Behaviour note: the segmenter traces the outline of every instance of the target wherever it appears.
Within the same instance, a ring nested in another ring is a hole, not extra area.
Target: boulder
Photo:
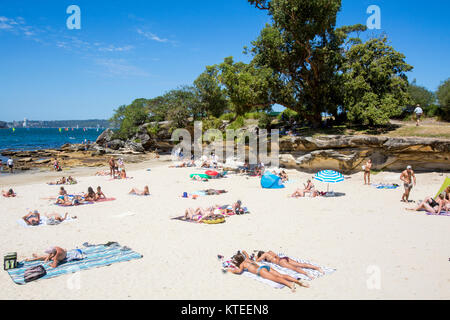
[[[125,144],[124,148],[127,152],[127,150],[131,151],[135,153],[144,153],[145,151],[144,147],[139,143],[131,141],[126,141]]]
[[[106,143],[106,146],[111,149],[113,150],[117,150],[124,147],[125,143],[121,140],[117,139],[115,139]]]
[[[99,145],[104,145],[108,142],[111,141],[114,133],[111,129],[108,128],[101,133],[96,140],[96,143]]]

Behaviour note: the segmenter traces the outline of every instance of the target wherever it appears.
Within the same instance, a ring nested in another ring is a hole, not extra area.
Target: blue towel
[[[14,282],[21,285],[25,284],[24,279],[24,271],[30,267],[41,265],[46,269],[47,274],[38,280],[52,278],[65,274],[87,269],[111,265],[110,264],[142,258],[142,255],[127,248],[119,246],[114,246],[96,245],[94,246],[85,247],[81,249],[83,255],[83,259],[70,261],[65,260],[55,268],[50,267],[51,262],[45,263],[42,261],[20,262],[18,268],[7,270],[7,271]]]

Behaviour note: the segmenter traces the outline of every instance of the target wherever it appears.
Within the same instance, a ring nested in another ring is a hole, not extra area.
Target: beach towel
[[[49,220],[48,218],[44,216],[45,217],[41,217],[40,222],[38,225],[34,226],[26,224],[26,222],[22,219],[18,219],[16,222],[20,225],[27,228],[32,228],[42,226],[52,225],[47,223],[49,222]],[[66,219],[62,222],[56,223],[59,224],[66,222],[66,221],[69,222],[76,220],[77,219],[72,219],[72,218],[68,216],[67,219]]]
[[[257,262],[261,266],[266,265],[274,269],[278,272],[282,274],[286,274],[291,276],[294,278],[304,280],[311,280],[307,276],[298,273],[292,270],[281,267],[272,263],[264,262]],[[245,271],[241,274],[253,279],[271,286],[272,287],[278,289],[285,287],[284,285],[278,283],[261,277],[248,271]],[[290,260],[291,259],[300,263],[306,263],[314,265],[320,267],[324,271],[324,275],[328,275],[336,271],[336,269],[334,269],[317,265],[306,260],[300,259],[295,259],[288,256]],[[309,274],[316,278],[322,276],[323,276],[320,272],[313,270],[304,268],[304,270]],[[225,268],[231,262],[227,261],[221,265]],[[283,257],[287,257],[281,252],[278,256]]]
[[[399,187],[399,185],[397,184],[373,184],[371,185],[377,188],[375,189],[395,189]]]
[[[23,262],[19,263],[18,268],[7,270],[8,273],[13,281],[17,284],[21,285],[25,284],[24,277],[25,270],[31,267],[41,265],[46,269],[47,274],[41,278],[39,280],[57,277],[58,276],[83,270],[99,267],[108,266],[114,263],[133,260],[142,258],[142,255],[118,244],[109,246],[101,245],[95,245],[81,248],[83,258],[78,261],[79,256],[80,255],[73,251],[78,249],[68,251],[68,257],[70,259],[75,257],[75,260],[70,261],[66,258],[62,263],[55,268],[49,267],[52,262],[44,263],[43,261]]]
[[[105,198],[97,200],[93,203],[96,203],[105,202],[114,201],[117,199],[113,197],[109,197],[111,198]]]

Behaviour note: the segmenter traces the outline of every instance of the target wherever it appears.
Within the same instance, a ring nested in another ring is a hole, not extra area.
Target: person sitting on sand
[[[87,201],[95,201],[97,200],[97,196],[92,187],[90,187],[89,186],[88,191],[85,195],[84,193],[84,199]]]
[[[446,194],[447,193],[443,192],[442,193],[441,192],[436,200],[435,201],[432,197],[428,197],[417,206],[415,209],[407,208],[407,210],[415,211],[419,211],[424,210],[429,213],[432,214],[439,215],[441,211],[446,211],[446,215],[447,213],[448,215],[449,207],[447,204],[449,200],[446,200]]]
[[[14,192],[12,188],[11,188],[7,191],[2,190],[2,195],[5,197],[16,197],[16,193]]]
[[[245,161],[243,166],[241,167],[240,168],[240,172],[241,174],[245,174],[249,172],[250,168],[248,161]]]
[[[239,250],[238,253],[232,257],[231,261],[238,269],[230,268],[226,269],[227,272],[231,272],[235,274],[241,274],[245,271],[258,275],[258,276],[275,282],[286,286],[290,288],[293,293],[296,289],[295,284],[305,287],[309,287],[310,286],[288,275],[282,274],[265,265],[261,266],[255,262],[249,259],[248,254],[244,251],[241,253]]]
[[[97,201],[99,199],[106,199],[106,197],[101,189],[101,188],[99,185],[97,188],[96,197]]]
[[[67,195],[67,192],[64,187],[60,187],[59,195],[61,196],[62,194],[62,196]]]
[[[60,262],[64,260],[66,258],[67,252],[66,250],[56,246],[47,249],[45,252],[46,255],[40,256],[36,254],[33,254],[33,258],[29,259],[25,259],[25,261],[36,261],[43,260],[44,262],[53,261],[51,265],[52,268],[56,268]]]
[[[67,179],[66,183],[69,184],[76,184],[77,182],[73,177],[69,176]]]
[[[32,211],[34,212],[29,212],[26,216],[22,217],[26,224],[32,226],[36,226],[40,224],[40,215],[38,211],[36,210]]]
[[[242,207],[242,205],[241,207],[242,203],[241,200],[238,200],[237,202],[232,205],[232,211],[236,214],[238,215],[246,213],[245,212],[245,211]]]
[[[294,271],[307,276],[311,279],[315,277],[310,277],[302,268],[310,269],[318,271],[323,274],[324,274],[322,269],[313,265],[305,263],[300,263],[286,257],[280,257],[272,251],[263,252],[265,251],[258,251],[256,262],[265,261],[273,263],[280,266]]]
[[[120,171],[120,175],[117,177],[120,179],[125,179],[127,178],[126,171],[124,168]]]
[[[315,189],[315,187],[310,178],[309,180],[308,178],[307,183],[303,189],[298,188],[291,196],[292,197],[305,197],[307,193],[310,197],[314,197],[318,196],[318,192]]]
[[[147,185],[145,187],[144,185],[144,190],[142,191],[138,190],[140,189],[134,188],[129,192],[129,194],[140,195],[150,195],[149,188]]]

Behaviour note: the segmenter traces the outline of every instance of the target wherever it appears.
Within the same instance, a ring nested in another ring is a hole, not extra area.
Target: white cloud
[[[135,46],[128,45],[121,47],[117,47],[113,45],[110,45],[106,47],[101,47],[100,46],[99,51],[114,52],[123,52],[132,50],[134,47]],[[99,46],[101,44],[97,44],[97,43],[93,45]]]
[[[123,59],[100,59],[96,60],[97,65],[103,67],[106,71],[105,75],[112,76],[133,76],[148,77],[149,75],[148,73],[142,70],[137,67],[132,65]]]
[[[169,42],[169,40],[167,39],[163,39],[154,34],[150,32],[146,32],[141,30],[142,29],[137,29],[137,33],[141,35],[150,40],[151,40],[164,43],[165,42]]]

